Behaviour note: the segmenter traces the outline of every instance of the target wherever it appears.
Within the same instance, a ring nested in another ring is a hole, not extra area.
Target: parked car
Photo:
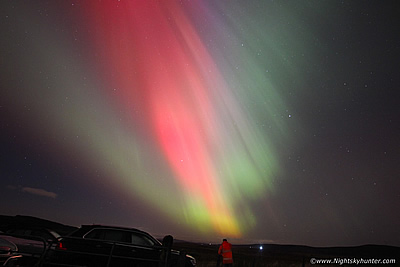
[[[79,229],[68,236],[60,238],[57,244],[52,247],[49,252],[44,261],[44,266],[50,266],[58,264],[67,264],[77,266],[94,266],[98,267],[103,266],[135,266],[148,267],[171,266],[179,266],[192,267],[196,265],[196,261],[193,257],[182,252],[171,250],[172,242],[172,236],[168,236],[164,238],[163,244],[146,232],[132,228],[118,227],[98,225],[83,225]]]
[[[60,236],[54,231],[45,228],[24,226],[25,227],[14,227],[6,229],[3,233],[0,234],[0,260],[4,265],[7,261],[8,266],[32,266],[40,261],[43,257],[47,249],[54,243],[55,243]],[[15,265],[10,265],[12,261]]]
[[[40,262],[40,261],[44,255],[46,246],[44,241],[42,238],[34,237],[19,237],[6,234],[2,233],[4,234],[0,234],[0,266],[33,266]]]
[[[1,238],[2,237],[2,233],[0,233],[0,266],[12,266],[11,263],[15,263],[21,256],[18,252],[18,250],[17,246],[13,243],[5,239]]]
[[[49,244],[56,241],[61,236],[55,231],[47,228],[39,227],[11,227],[13,228],[8,228],[5,232],[6,234],[17,235],[15,236],[39,237],[43,238],[46,242],[47,243]]]

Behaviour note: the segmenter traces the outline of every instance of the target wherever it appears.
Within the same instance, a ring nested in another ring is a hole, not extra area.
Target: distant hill
[[[18,227],[27,227],[25,226],[34,227],[40,227],[47,228],[53,230],[61,235],[65,235],[77,229],[76,227],[70,226],[55,222],[35,217],[29,216],[18,215],[14,216],[0,215],[0,231],[3,231],[9,228]]]

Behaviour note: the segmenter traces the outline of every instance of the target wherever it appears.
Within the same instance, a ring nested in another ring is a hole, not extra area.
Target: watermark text
[[[314,265],[321,264],[332,264],[341,265],[345,264],[349,265],[350,264],[358,265],[365,264],[394,264],[396,263],[396,259],[385,259],[365,258],[340,258],[326,259],[310,258],[310,263]]]

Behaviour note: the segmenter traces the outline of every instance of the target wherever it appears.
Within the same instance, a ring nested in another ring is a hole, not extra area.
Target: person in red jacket
[[[222,260],[223,264],[224,267],[229,267],[233,265],[232,249],[232,245],[226,240],[228,239],[223,239],[223,241],[219,248],[218,253],[218,254],[222,256]]]

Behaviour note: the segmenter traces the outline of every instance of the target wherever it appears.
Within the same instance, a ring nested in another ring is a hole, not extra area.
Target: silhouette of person
[[[160,256],[159,267],[162,267],[169,266],[169,263],[171,255],[171,249],[173,242],[173,237],[170,235],[168,235],[164,237],[162,242],[163,248],[162,252]]]
[[[219,248],[218,253],[218,254],[222,256],[222,259],[223,267],[229,267],[233,266],[232,247],[232,245],[226,240],[228,239],[223,239],[223,241]]]

